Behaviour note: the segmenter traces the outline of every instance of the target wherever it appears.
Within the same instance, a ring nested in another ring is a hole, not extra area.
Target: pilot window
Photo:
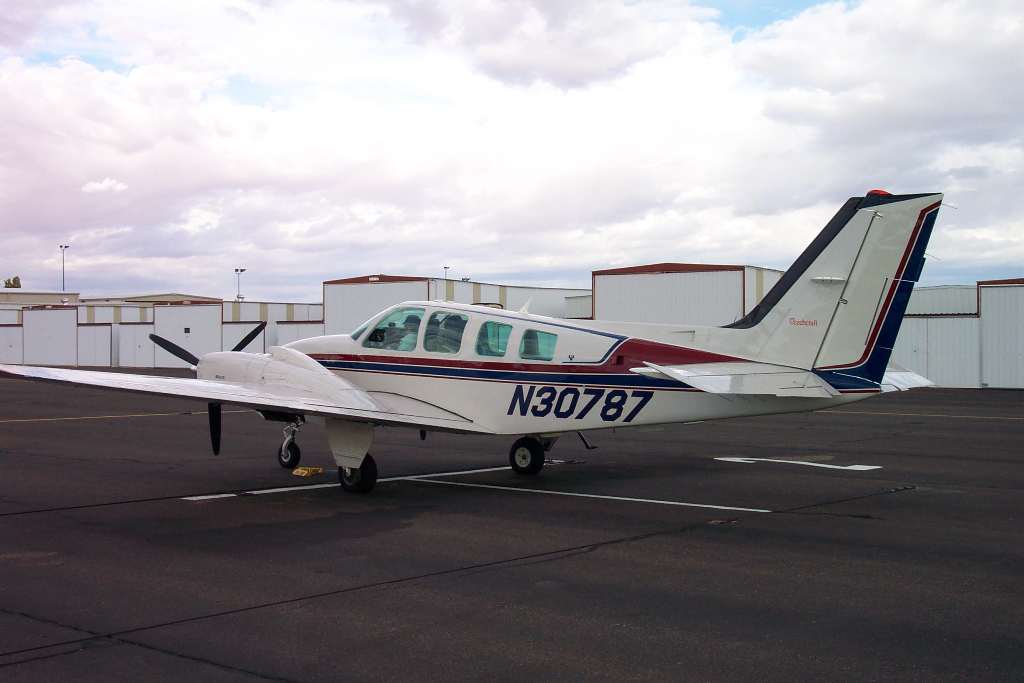
[[[351,339],[354,341],[358,340],[361,336],[370,326],[374,321],[377,315],[375,315],[362,323],[355,331],[350,334]]]
[[[533,360],[540,360],[549,361],[553,359],[557,338],[556,334],[549,333],[536,330],[528,329],[523,334],[520,345],[519,354],[522,359]]]
[[[415,350],[418,331],[425,309],[418,307],[409,307],[396,309],[379,321],[374,328],[366,337],[362,346],[366,348],[406,351]]]
[[[481,325],[476,344],[477,355],[495,357],[503,357],[506,352],[508,342],[512,329],[512,325],[490,321],[486,321]]]
[[[424,335],[424,349],[429,352],[450,353],[456,353],[460,350],[463,334],[469,318],[465,315],[446,311],[437,311],[430,316]]]

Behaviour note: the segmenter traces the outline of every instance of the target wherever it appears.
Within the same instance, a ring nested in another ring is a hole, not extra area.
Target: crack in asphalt
[[[129,645],[171,656],[266,680],[293,683],[294,679],[289,679],[231,665],[214,660],[184,653],[135,640],[105,634],[86,628],[63,623],[58,621],[16,610],[0,608],[0,613],[23,618],[44,624],[89,634],[87,638],[67,643],[78,647],[57,652],[0,663],[0,669],[67,656],[98,647],[114,647],[120,645]],[[62,647],[59,643],[45,647],[45,649]],[[16,656],[18,653],[11,653],[0,656]]]
[[[866,518],[862,515],[849,515],[838,513],[831,513],[823,512],[819,513],[801,512],[805,510],[809,510],[820,507],[825,507],[842,503],[866,499],[898,493],[916,490],[916,486],[908,484],[866,494],[799,506],[791,508],[771,511],[773,512],[769,514],[816,514],[832,516],[847,516],[859,518]]]
[[[105,633],[96,633],[88,637],[73,639],[0,653],[0,657],[10,657],[53,648],[80,644],[99,639],[113,639],[124,640],[124,636],[185,624],[260,610],[375,589],[391,587],[439,577],[477,572],[492,569],[515,567],[534,562],[553,561],[578,554],[592,552],[599,548],[644,540],[654,537],[686,532],[709,525],[707,520],[683,526],[620,537],[562,548],[445,569],[409,576],[383,580],[251,605]],[[94,633],[87,629],[68,627],[87,633]]]
[[[294,680],[226,664],[210,659],[143,642],[127,636],[170,627],[347,594],[399,586],[419,581],[455,575],[473,575],[487,572],[560,561],[593,553],[602,548],[688,532],[712,525],[732,525],[751,515],[738,515],[723,519],[702,520],[692,524],[625,536],[563,548],[390,579],[272,601],[110,632],[102,632],[0,607],[0,612],[87,634],[83,637],[0,653],[0,657],[11,658],[58,648],[73,648],[66,650],[0,663],[0,669],[64,656],[106,643],[134,646],[162,654],[266,680],[290,682]],[[914,485],[903,485],[866,494],[824,501],[773,511],[769,515],[820,515],[866,519],[878,519],[869,515],[842,514],[809,511],[817,508],[916,490]],[[95,507],[145,501],[128,501],[70,508]]]

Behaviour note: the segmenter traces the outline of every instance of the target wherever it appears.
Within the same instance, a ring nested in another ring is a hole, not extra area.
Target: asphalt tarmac
[[[506,680],[1024,680],[1024,392],[927,389],[876,398],[834,411],[592,435],[598,450],[586,450],[576,436],[560,439],[539,477],[521,478],[506,468],[510,438],[461,437],[381,428],[373,450],[384,480],[368,497],[339,490],[321,426],[308,425],[300,436],[304,465],[325,466],[325,474],[301,479],[275,464],[281,426],[225,407],[223,452],[212,457],[202,403],[114,393],[0,378],[0,680]]]

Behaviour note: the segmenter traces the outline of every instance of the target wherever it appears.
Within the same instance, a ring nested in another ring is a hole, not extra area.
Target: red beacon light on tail
[[[867,195],[870,196],[892,196],[890,192],[882,189],[873,189],[869,191],[868,190]]]

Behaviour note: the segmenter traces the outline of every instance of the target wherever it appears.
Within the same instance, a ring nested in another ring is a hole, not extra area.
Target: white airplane
[[[401,426],[426,431],[519,435],[509,452],[511,467],[519,474],[536,474],[544,465],[546,453],[561,435],[584,431],[820,410],[887,392],[932,384],[912,372],[886,369],[913,286],[924,265],[925,251],[942,199],[942,194],[893,195],[877,189],[848,200],[760,303],[742,319],[723,327],[564,320],[480,306],[434,301],[406,302],[382,311],[350,334],[307,338],[257,354],[238,352],[260,333],[260,325],[231,352],[214,352],[199,358],[169,341],[151,334],[154,342],[194,366],[196,379],[23,366],[0,365],[0,371],[15,376],[208,401],[213,453],[219,452],[221,404],[250,407],[267,419],[287,423],[277,459],[282,467],[296,468],[301,456],[295,437],[307,418],[323,419],[343,490],[368,493],[377,481],[377,466],[370,452],[375,426]]]

